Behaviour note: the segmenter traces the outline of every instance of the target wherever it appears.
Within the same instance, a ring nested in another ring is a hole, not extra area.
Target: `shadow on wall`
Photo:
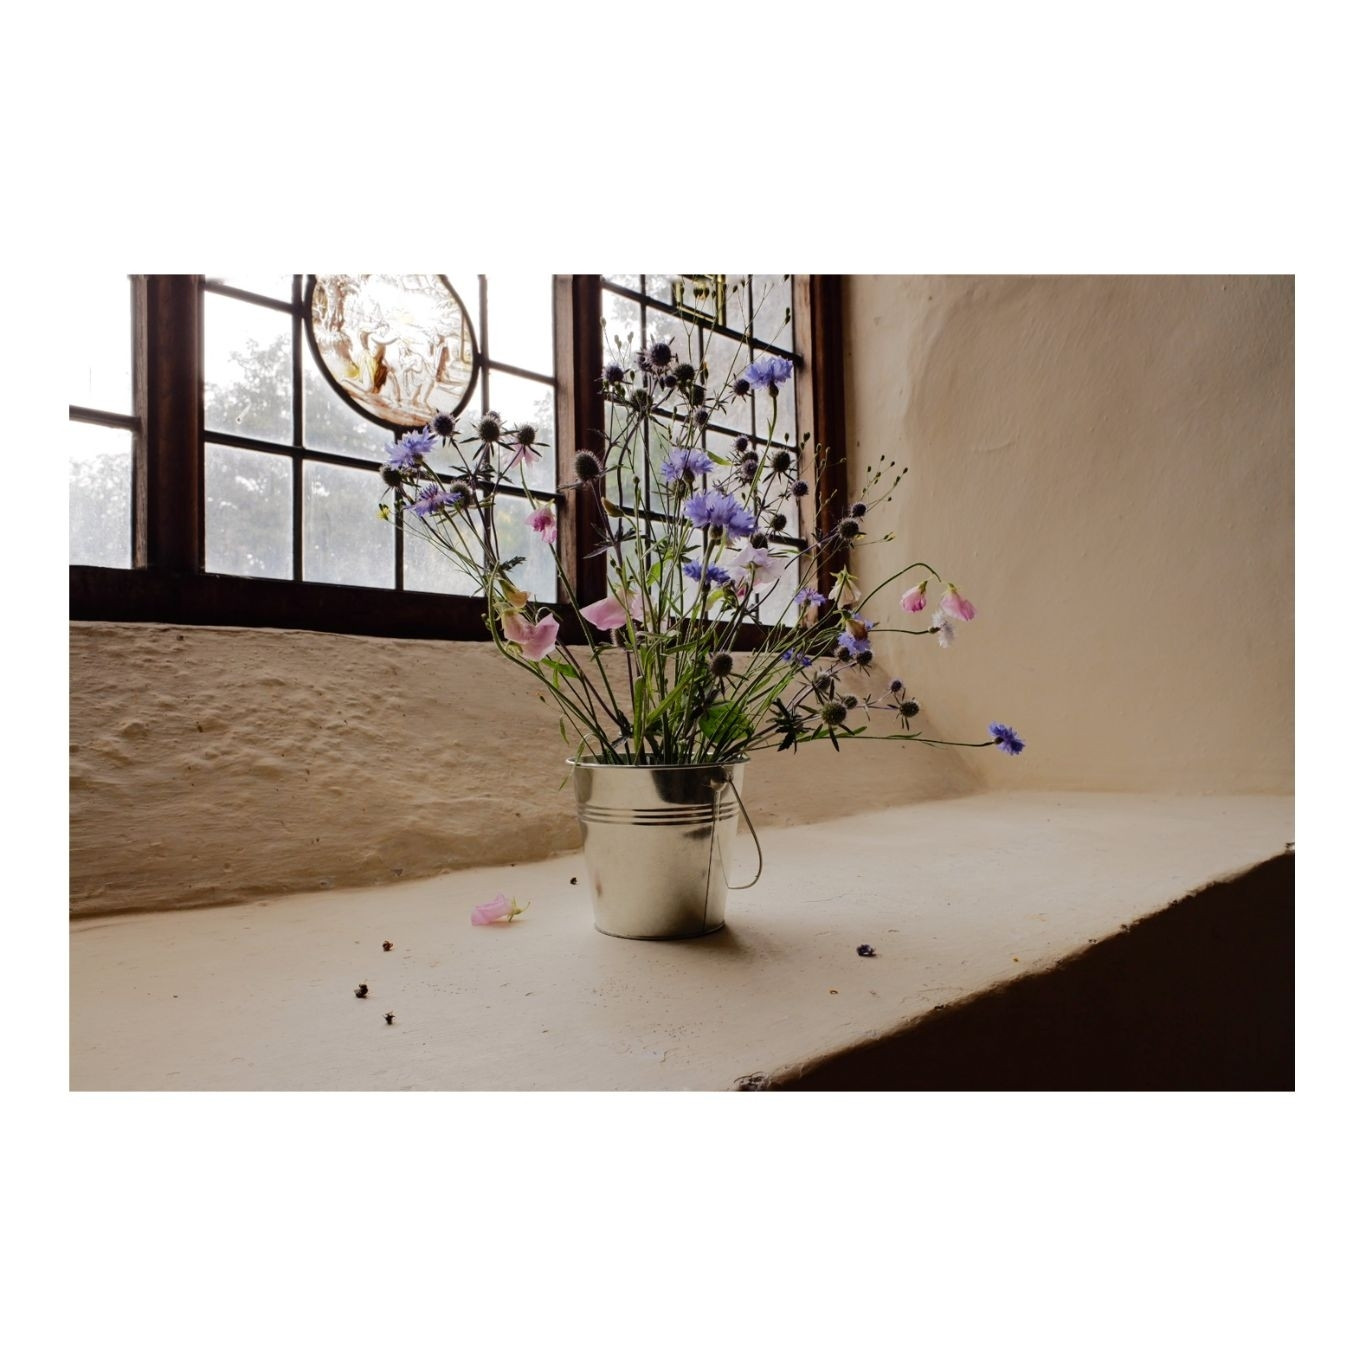
[[[931,1016],[894,1038],[839,1056],[774,1090],[1101,1091],[1162,1090],[1294,1090],[1294,859],[1288,853],[1229,883],[1208,887],[1055,967]]]

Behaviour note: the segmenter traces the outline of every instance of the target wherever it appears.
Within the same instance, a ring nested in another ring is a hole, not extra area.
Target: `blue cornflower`
[[[715,565],[708,565],[705,572],[705,583],[710,584],[723,584],[729,582],[729,576],[725,570]],[[684,574],[689,578],[700,583],[703,579],[703,569],[700,561],[688,561],[683,568]]]
[[[1013,756],[1019,754],[1025,747],[1025,743],[1011,726],[997,722],[993,722],[988,726],[989,731],[995,738],[996,747],[1000,749],[1005,753]]]
[[[805,655],[797,655],[793,649],[788,649],[781,655],[781,659],[785,662],[796,662],[801,667],[809,667],[813,662],[812,657]]]
[[[419,516],[425,517],[439,508],[452,505],[462,506],[469,500],[467,495],[470,491],[467,485],[459,484],[449,491],[445,490],[434,484],[430,484],[419,489],[417,498],[409,505],[409,510]]]
[[[844,660],[850,660],[863,668],[872,663],[873,655],[871,646],[866,638],[859,638],[847,631],[840,634],[837,641],[838,657]]]
[[[812,604],[819,606],[825,605],[828,600],[825,595],[811,588],[801,588],[796,593],[793,600],[795,605],[800,606]]]
[[[761,358],[750,365],[743,373],[742,377],[755,389],[776,387],[791,377],[793,366],[791,359],[768,356]]]
[[[735,498],[716,489],[711,490],[695,493],[683,504],[683,513],[698,529],[715,528],[732,537],[748,537],[757,528],[757,518]]]
[[[678,482],[686,478],[691,482],[691,476],[707,474],[715,468],[714,464],[702,450],[674,448],[666,459],[661,463],[660,473],[665,482],[670,483]]]
[[[389,467],[395,469],[411,469],[416,465],[418,457],[425,456],[431,452],[437,441],[436,434],[424,429],[423,431],[406,433],[397,442],[385,446],[385,452],[390,456]]]

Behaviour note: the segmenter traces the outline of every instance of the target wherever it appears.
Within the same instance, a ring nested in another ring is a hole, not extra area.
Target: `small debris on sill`
[[[384,1017],[386,1025],[393,1025],[395,1018],[394,1012],[387,1012]]]
[[[1018,956],[1013,956],[1012,959],[1013,962],[1018,963],[1020,960]]]
[[[834,995],[839,994],[837,989],[829,989],[829,994]]]
[[[393,946],[392,941],[385,940],[382,944],[383,951],[388,952],[392,950]]]
[[[877,956],[876,950],[870,944],[862,944],[857,947],[857,954],[861,957],[873,957]]]
[[[577,886],[578,880],[576,876],[572,876],[570,879],[570,886]]]
[[[741,1091],[756,1091],[770,1089],[771,1084],[768,1074],[756,1073],[737,1078],[734,1083],[734,1089]]]
[[[365,998],[368,994],[368,985],[365,983],[360,983],[355,989],[354,995],[358,998]]]

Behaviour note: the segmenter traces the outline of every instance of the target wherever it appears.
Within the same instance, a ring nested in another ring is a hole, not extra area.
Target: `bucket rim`
[[[636,764],[614,763],[604,763],[597,761],[568,758],[563,762],[574,767],[595,768],[605,770],[646,771],[654,772],[667,771],[697,771],[736,766],[750,762],[748,755],[726,760],[687,764],[669,764],[647,763]]]

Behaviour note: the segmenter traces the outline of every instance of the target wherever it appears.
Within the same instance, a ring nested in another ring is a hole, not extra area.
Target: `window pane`
[[[206,430],[285,443],[292,442],[291,316],[275,309],[254,305],[205,292],[204,297],[204,391]]]
[[[799,560],[794,555],[787,563],[777,583],[763,587],[760,591],[767,595],[760,599],[759,614],[761,622],[771,625],[780,623],[789,624],[796,620],[796,612],[791,603],[799,583]],[[789,552],[783,548],[775,552],[785,557]]]
[[[130,277],[112,274],[77,278],[74,292],[75,316],[80,319],[71,344],[70,404],[125,415],[132,413],[132,314]]]
[[[377,461],[385,459],[383,447],[393,440],[392,432],[357,412],[342,400],[318,368],[310,347],[305,349],[303,364],[304,396],[304,444],[312,449],[356,456]]]
[[[601,297],[605,323],[604,344],[604,360],[616,360],[629,369],[635,369],[635,351],[640,347],[641,325],[639,303],[604,290]]]
[[[753,338],[757,342],[764,342],[791,350],[793,345],[791,312],[792,296],[791,277],[752,275]]]
[[[208,572],[272,578],[292,577],[292,462],[284,456],[211,445],[205,449],[205,567]]]
[[[518,469],[525,474],[528,487],[548,492],[556,487],[554,387],[491,369],[489,373],[490,407],[500,414],[505,425],[530,425],[536,428],[539,459]],[[508,482],[517,482],[515,477]]]
[[[487,277],[488,305],[488,334],[486,346],[490,360],[539,372],[548,376],[554,373],[552,316],[553,304],[553,277],[549,275],[494,274]]]
[[[232,288],[283,301],[291,301],[293,276],[288,274],[280,275],[262,275],[207,276],[206,280],[212,283],[219,283]]]
[[[454,594],[470,596],[480,592],[478,581],[447,553],[434,545],[413,528],[413,521],[410,517],[405,525],[404,544],[404,579],[405,589],[418,591]]]
[[[69,563],[124,568],[131,567],[132,534],[131,527],[132,463],[131,432],[71,421],[68,426]]]
[[[394,531],[391,523],[381,518],[379,511],[383,486],[374,472],[340,467],[305,461],[304,504],[304,578],[313,581],[380,587],[394,587]]]
[[[528,500],[514,496],[502,496],[495,501],[495,525],[499,558],[505,561],[516,556],[525,556],[525,562],[514,569],[511,575],[517,587],[530,593],[534,601],[554,602],[556,594],[556,573],[554,557],[550,546],[525,523],[534,508]]]

